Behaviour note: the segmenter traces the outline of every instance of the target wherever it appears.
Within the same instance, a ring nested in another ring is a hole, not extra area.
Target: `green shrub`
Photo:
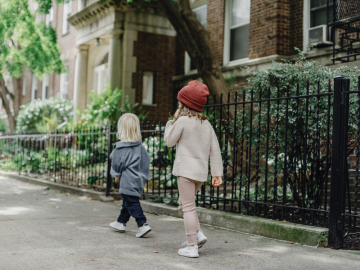
[[[8,128],[8,126],[3,119],[0,118],[0,133],[4,133],[7,132]]]
[[[122,91],[118,88],[112,90],[111,86],[112,85],[108,84],[105,90],[100,94],[95,91],[89,93],[88,98],[92,101],[88,105],[86,109],[82,112],[79,123],[80,127],[102,126],[110,124],[115,127],[120,116],[124,113],[134,113],[138,115],[140,121],[144,121],[148,115],[141,112],[141,107],[138,107],[138,103],[130,104],[128,96],[125,97],[125,102],[120,108],[118,107],[121,101],[122,95]],[[81,112],[76,112],[79,114]]]
[[[264,189],[265,178],[267,178],[268,200],[281,203],[283,190],[271,189],[275,184],[286,189],[286,195],[285,200],[294,199],[298,206],[319,208],[323,202],[324,186],[328,178],[326,166],[327,137],[329,132],[329,141],[332,137],[332,112],[333,96],[321,96],[308,98],[308,111],[305,98],[297,99],[289,99],[288,105],[285,100],[249,104],[238,107],[236,137],[235,143],[239,154],[241,149],[241,138],[244,138],[243,153],[251,147],[251,160],[243,158],[243,173],[236,176],[236,182],[242,186],[247,180],[245,172],[245,163],[251,163],[252,169],[250,180],[258,196],[258,200],[264,201],[262,193]],[[306,60],[303,52],[299,51],[299,59],[294,62],[285,61],[281,63],[273,62],[269,69],[255,73],[248,79],[249,85],[245,87],[246,91],[245,101],[250,101],[253,94],[253,100],[291,96],[302,96],[308,94],[325,93],[329,91],[329,81],[331,80],[331,91],[334,91],[333,79],[341,74],[351,79],[351,90],[356,90],[360,72],[360,68],[348,68],[344,66],[337,68],[327,67],[316,62]],[[357,115],[357,95],[352,94],[350,98],[349,141],[354,140]],[[253,191],[245,190],[246,197],[251,199]],[[268,147],[268,155],[267,166],[264,161],[266,148]],[[269,144],[267,144],[267,135],[268,121],[269,123]],[[291,198],[288,198],[288,189],[291,189]],[[230,131],[233,132],[233,124],[230,124]],[[257,175],[255,167],[260,167]],[[270,112],[268,117],[268,107],[270,103]],[[266,176],[265,170],[268,165],[268,172]],[[328,157],[331,162],[331,151]],[[303,147],[306,140],[307,148]],[[328,120],[328,111],[331,115]],[[285,150],[287,156],[285,161]],[[243,108],[245,113],[243,118]]]

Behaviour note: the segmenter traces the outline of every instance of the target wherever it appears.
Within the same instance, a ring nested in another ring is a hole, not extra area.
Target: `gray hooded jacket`
[[[112,159],[112,164],[110,173],[114,177],[121,177],[120,186],[120,193],[128,195],[136,196],[140,197],[146,184],[148,180],[150,161],[150,157],[146,150],[141,142],[118,142],[114,145],[114,149],[110,155],[110,159]]]

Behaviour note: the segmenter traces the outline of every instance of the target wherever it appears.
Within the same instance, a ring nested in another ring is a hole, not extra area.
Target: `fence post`
[[[54,154],[55,158],[54,163],[54,181],[56,184],[56,173],[57,157],[57,138],[58,130],[55,130],[54,143],[54,149],[55,153]]]
[[[109,134],[108,135],[108,147],[107,164],[108,164],[107,169],[107,173],[106,190],[106,196],[107,198],[110,194],[110,191],[112,183],[111,174],[110,175],[111,166],[111,162],[110,155],[112,151],[112,135],[111,137],[112,126],[110,125],[108,129]]]
[[[348,143],[348,125],[349,103],[349,97],[348,92],[350,88],[350,79],[343,76],[339,76],[334,79],[334,92],[333,115],[333,131],[332,144],[331,179],[330,205],[329,226],[329,246],[339,249],[343,247],[343,239],[344,241],[343,233],[344,229],[343,218],[343,214],[345,210],[345,185],[348,174],[347,149]]]

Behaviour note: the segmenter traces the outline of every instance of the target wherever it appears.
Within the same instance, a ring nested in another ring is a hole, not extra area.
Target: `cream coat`
[[[211,174],[213,177],[218,176],[223,176],[223,167],[221,153],[218,141],[213,128],[210,123],[206,120],[202,122],[195,117],[181,116],[174,124],[173,121],[168,121],[166,125],[164,138],[166,146],[171,147],[176,146],[176,156],[173,169],[173,175],[185,177],[194,180],[204,182],[207,180],[209,170],[208,166],[210,157]]]

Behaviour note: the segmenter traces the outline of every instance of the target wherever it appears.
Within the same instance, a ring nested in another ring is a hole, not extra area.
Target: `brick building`
[[[29,73],[25,73],[22,80],[23,88],[21,103],[27,103],[36,98],[44,98],[55,96],[74,100],[75,107],[81,110],[86,107],[88,92],[93,91],[101,92],[109,81],[113,87],[119,87],[130,98],[130,102],[138,102],[149,114],[149,120],[166,120],[170,112],[174,112],[177,91],[191,80],[199,78],[195,67],[176,36],[176,33],[165,16],[155,2],[143,5],[125,3],[118,5],[108,0],[73,0],[61,6],[55,5],[49,15],[36,16],[56,29],[59,44],[62,48],[61,58],[68,67],[68,73],[45,76],[42,82]],[[327,24],[327,0],[190,0],[195,15],[210,34],[213,50],[225,78],[236,78],[231,84],[231,90],[240,90],[252,72],[267,69],[273,61],[296,58],[297,54],[293,47],[306,51],[308,59],[316,60],[326,65],[332,65],[332,42],[338,43],[338,32],[331,36]],[[319,44],[310,50],[306,47],[314,43]],[[36,12],[36,4],[31,3],[31,8]],[[351,64],[360,66],[358,61]],[[246,65],[250,69],[243,69]]]

